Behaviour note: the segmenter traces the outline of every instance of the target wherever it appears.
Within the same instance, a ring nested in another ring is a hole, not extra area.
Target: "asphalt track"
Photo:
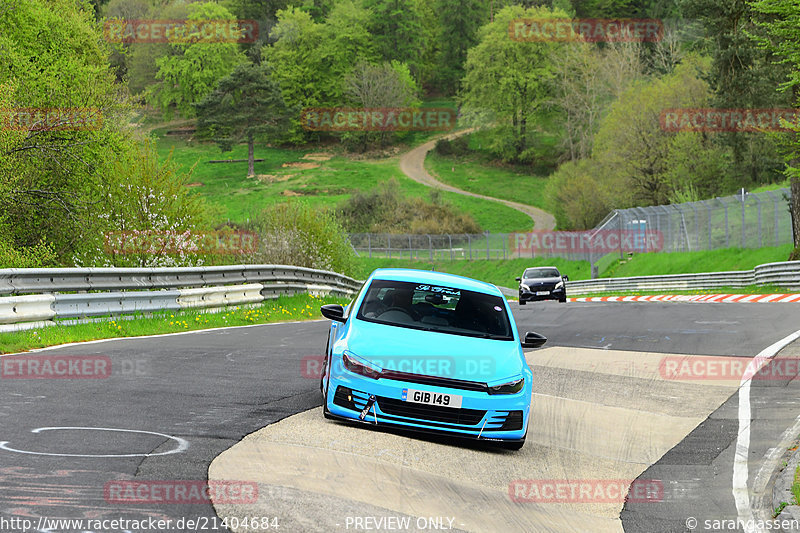
[[[536,330],[548,337],[550,350],[531,353],[542,432],[531,436],[519,455],[325,422],[314,408],[320,405],[317,382],[301,373],[302,358],[323,352],[327,321],[259,326],[76,345],[38,352],[37,357],[48,355],[103,355],[111,358],[113,372],[106,380],[0,379],[0,487],[0,517],[173,519],[205,517],[211,525],[217,513],[209,504],[108,503],[103,488],[114,480],[205,480],[212,460],[239,442],[257,441],[260,427],[272,432],[262,443],[304,442],[318,457],[318,464],[297,464],[283,475],[314,480],[303,488],[260,482],[258,506],[218,510],[278,516],[284,530],[327,530],[351,516],[405,516],[397,507],[413,509],[417,502],[431,501],[428,516],[453,516],[455,528],[474,529],[456,515],[486,501],[536,521],[522,522],[528,531],[551,531],[553,523],[578,532],[584,523],[598,524],[598,530],[686,531],[686,517],[736,517],[731,481],[737,434],[737,383],[679,383],[659,379],[656,362],[666,354],[753,357],[767,346],[800,328],[800,313],[793,304],[569,303],[548,303],[513,307],[520,331]],[[644,504],[509,505],[508,482],[521,476],[554,475],[561,467],[562,474],[587,471],[597,478],[664,479],[664,501]],[[749,483],[763,484],[761,469],[780,435],[795,422],[798,403],[794,380],[753,383]],[[325,486],[334,486],[360,465],[372,442],[385,452],[377,464],[388,479],[409,480],[394,487],[405,499],[391,502],[372,494],[365,498],[325,495]],[[463,489],[462,477],[469,474],[469,490],[459,501],[430,498],[449,474],[453,489]],[[284,445],[259,460],[292,465],[292,457]],[[327,458],[337,462],[343,474],[330,474]],[[70,533],[87,530],[63,527],[46,530]],[[243,473],[256,475],[260,470],[254,462]],[[198,528],[174,527],[162,531],[194,531]],[[530,472],[520,467],[523,458],[530,459]],[[503,469],[488,469],[499,460]],[[54,427],[95,428],[45,430]],[[482,518],[492,518],[490,506]]]

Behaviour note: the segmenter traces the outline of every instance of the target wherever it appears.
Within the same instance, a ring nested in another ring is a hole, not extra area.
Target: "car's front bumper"
[[[377,425],[400,426],[407,429],[432,433],[444,433],[465,438],[487,440],[501,440],[505,442],[521,442],[525,437],[529,418],[531,393],[530,380],[520,393],[505,395],[490,395],[485,392],[455,389],[385,379],[375,380],[346,373],[331,379],[326,404],[329,414],[337,418]],[[437,393],[462,395],[462,407],[458,409],[405,402],[401,399],[403,389],[424,390]],[[375,396],[376,400],[364,419],[359,418],[371,395]]]
[[[522,289],[519,290],[519,297],[520,301],[539,301],[552,299],[553,300],[563,300],[566,296],[566,292],[564,287],[557,289],[551,289],[547,288],[526,290]],[[540,292],[546,292],[549,294],[537,294]]]

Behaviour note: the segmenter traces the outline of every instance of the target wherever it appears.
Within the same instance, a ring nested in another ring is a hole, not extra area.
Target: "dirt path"
[[[399,162],[400,167],[404,174],[413,180],[427,186],[464,195],[498,202],[522,212],[531,217],[536,230],[553,230],[555,226],[555,219],[550,213],[535,207],[519,203],[478,194],[462,190],[439,181],[429,174],[425,168],[424,163],[427,153],[433,149],[438,139],[434,139],[411,150],[402,155]],[[450,139],[472,132],[472,128],[447,135],[443,138]]]

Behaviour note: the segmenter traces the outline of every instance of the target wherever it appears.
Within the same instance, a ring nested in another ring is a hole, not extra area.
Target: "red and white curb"
[[[617,296],[595,297],[572,297],[567,300],[574,302],[689,302],[712,303],[781,303],[800,302],[800,294],[711,294],[709,295],[661,295],[639,296]]]

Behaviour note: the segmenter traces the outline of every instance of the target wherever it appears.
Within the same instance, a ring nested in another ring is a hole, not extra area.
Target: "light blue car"
[[[372,273],[349,306],[327,305],[321,307],[322,315],[332,320],[320,386],[323,396],[323,412],[326,417],[382,426],[399,426],[408,429],[497,442],[504,447],[518,450],[524,444],[530,416],[533,375],[525,360],[522,348],[537,348],[547,341],[542,335],[528,332],[521,343],[507,301],[494,285],[467,278],[438,272],[404,269],[378,269]]]

